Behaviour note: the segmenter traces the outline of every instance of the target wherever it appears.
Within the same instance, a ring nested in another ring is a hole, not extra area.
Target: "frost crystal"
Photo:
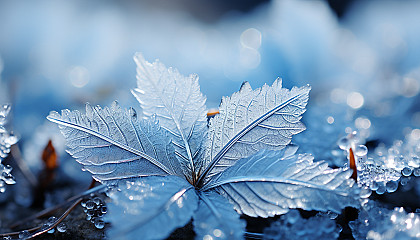
[[[17,137],[7,131],[4,126],[7,122],[7,116],[10,111],[10,105],[4,105],[0,108],[0,193],[3,193],[5,190],[5,184],[15,184],[14,178],[11,174],[12,169],[9,165],[5,166],[1,163],[1,160],[7,156],[10,151],[10,147],[18,141]]]
[[[414,136],[416,129],[406,136],[405,142],[401,141],[395,141],[393,145],[389,148],[386,148],[383,144],[376,148],[372,158],[368,158],[365,156],[357,156],[358,180],[358,185],[366,186],[377,192],[379,194],[383,194],[385,191],[390,192],[396,191],[401,177],[408,177],[412,174],[416,176],[414,173],[419,171],[420,161],[419,159],[420,149],[419,139]],[[402,179],[402,185],[406,185],[403,183],[407,179]]]
[[[7,115],[9,114],[10,110],[10,106],[8,105],[3,105],[0,109],[0,158],[5,158],[10,151],[10,147],[18,141],[17,137],[12,134],[9,133],[4,127],[4,126],[7,122]]]
[[[341,228],[330,216],[326,215],[318,215],[309,219],[305,219],[301,217],[298,210],[292,210],[284,215],[277,221],[271,224],[271,226],[264,229],[263,240],[299,239],[337,239],[342,229]]]
[[[402,207],[391,210],[378,206],[374,201],[370,201],[363,207],[359,213],[358,219],[349,223],[349,225],[353,231],[353,235],[356,240],[363,239],[385,240],[390,239],[398,239],[402,240],[409,239],[418,239],[420,236],[420,217],[418,213],[406,213]]]

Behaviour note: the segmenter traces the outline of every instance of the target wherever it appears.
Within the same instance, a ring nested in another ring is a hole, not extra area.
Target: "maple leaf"
[[[306,129],[300,121],[307,104],[310,87],[295,87],[290,90],[283,88],[281,80],[276,80],[272,86],[265,85],[253,91],[248,83],[244,84],[239,92],[223,99],[220,108],[220,114],[215,116],[207,127],[206,121],[205,98],[201,94],[195,74],[185,78],[176,70],[166,67],[159,62],[147,63],[141,55],[136,54],[135,58],[138,68],[138,86],[133,92],[143,108],[145,120],[137,120],[134,109],[123,110],[114,102],[110,108],[86,106],[86,115],[76,111],[63,110],[61,115],[53,111],[47,118],[51,121],[58,123],[68,143],[69,153],[101,182],[116,185],[116,189],[109,194],[112,200],[109,217],[114,227],[110,231],[111,237],[137,239],[166,238],[176,227],[181,227],[193,219],[194,230],[199,238],[207,236],[220,239],[237,239],[242,237],[245,225],[234,210],[247,215],[265,217],[286,213],[290,208],[302,208],[308,210],[329,210],[338,212],[346,206],[357,207],[361,191],[350,178],[351,172],[340,169],[331,169],[323,162],[314,163],[311,155],[296,155],[297,146],[291,144],[292,136]]]

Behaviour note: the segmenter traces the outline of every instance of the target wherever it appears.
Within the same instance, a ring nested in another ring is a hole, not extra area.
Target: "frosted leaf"
[[[109,233],[110,239],[165,239],[175,229],[183,226],[190,221],[192,214],[197,209],[198,198],[193,186],[181,178],[174,176],[159,177],[157,176],[138,178],[134,181],[119,181],[118,190],[111,191],[109,195],[113,201],[109,205],[108,213],[108,218],[112,226]]]
[[[194,75],[190,75],[186,77],[180,74],[177,69],[167,67],[158,61],[151,63],[147,62],[141,54],[136,54],[134,58],[137,65],[137,88],[131,91],[140,103],[144,114],[149,117],[155,115],[161,126],[169,131],[171,139],[175,149],[175,152],[181,163],[185,165],[186,176],[191,176],[196,171],[203,167],[202,148],[207,132],[207,124],[206,109],[205,105],[206,99],[200,91],[200,87],[198,83],[198,76]]]
[[[263,240],[284,240],[307,239],[317,239],[321,240],[328,239],[337,239],[341,231],[341,227],[337,225],[335,221],[331,219],[327,216],[317,216],[306,219],[301,217],[298,210],[292,210],[284,215],[280,217],[280,219],[274,222],[268,227],[264,229]]]
[[[353,235],[356,240],[366,239],[387,240],[395,239],[408,240],[420,238],[420,217],[418,213],[406,213],[403,208],[395,208],[393,211],[380,206],[378,206],[375,202],[371,201],[359,210],[358,219],[349,223]]]
[[[198,208],[193,217],[194,221],[194,229],[198,239],[243,239],[243,235],[245,228],[245,221],[240,219],[238,214],[235,211],[230,203],[224,198],[215,192],[209,191],[210,192],[201,193]]]
[[[292,152],[289,147],[279,151],[262,151],[248,158],[241,159],[234,165],[215,177],[204,186],[202,190],[214,189],[231,201],[238,212],[251,216],[267,217],[288,212],[290,208],[299,208],[307,210],[331,211],[340,213],[342,208],[349,206],[356,207],[360,206],[359,199],[369,197],[350,178],[352,172],[329,168],[327,162],[313,162],[312,155],[293,155],[295,148]]]
[[[290,143],[292,136],[305,130],[305,126],[300,122],[301,116],[305,111],[305,107],[308,101],[310,86],[288,89],[282,88],[282,81],[278,79],[270,86],[266,85],[253,91],[247,81],[243,84],[239,92],[235,93],[230,97],[224,97],[220,106],[220,114],[211,119],[205,156],[205,161],[209,163],[205,173],[210,173],[205,177],[210,177],[226,169],[240,159],[250,156],[262,149],[280,150]]]
[[[139,121],[126,110],[121,109],[115,101],[109,108],[92,107],[88,103],[86,106],[86,114],[83,114],[78,111],[63,110],[61,115],[56,112],[51,112],[47,119],[58,124],[62,133],[67,141],[68,151],[77,161],[83,165],[85,169],[92,173],[94,178],[101,182],[118,179],[154,175],[182,175],[182,171],[173,154],[165,131],[159,127],[158,123],[153,119]]]

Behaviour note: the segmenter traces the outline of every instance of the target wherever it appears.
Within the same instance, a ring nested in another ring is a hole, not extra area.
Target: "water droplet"
[[[88,210],[92,209],[97,205],[91,200],[90,200],[86,202],[86,207]]]
[[[49,231],[47,232],[51,234],[55,232],[55,228],[53,228],[49,230]]]
[[[367,147],[364,145],[359,145],[355,148],[355,152],[356,156],[362,157],[367,155],[368,151]]]
[[[29,231],[25,230],[20,232],[19,233],[19,238],[23,239],[29,237],[31,234],[30,235]]]
[[[386,183],[386,188],[387,192],[391,193],[396,191],[398,187],[398,182],[396,181],[390,181]]]
[[[104,216],[104,212],[103,214],[102,212],[99,208],[97,211],[96,209],[96,214],[95,215],[99,217],[103,217]]]
[[[341,148],[340,149],[344,150],[348,150],[350,147],[350,142],[348,138],[347,137],[343,137],[337,141],[337,145]]]
[[[57,229],[58,232],[65,232],[67,229],[67,225],[65,223],[61,222],[62,223],[58,224]]]
[[[83,207],[86,207],[86,201],[84,199],[81,203],[82,208]]]
[[[364,187],[363,187],[360,192],[359,194],[361,198],[366,198],[370,196],[372,192],[371,189]]]
[[[88,209],[86,213],[87,215],[94,216],[95,212],[96,211],[92,209]]]
[[[95,197],[92,201],[97,205],[99,205],[103,202],[102,201],[99,197]]]
[[[379,184],[378,183],[374,181],[370,186],[370,188],[372,191],[376,191],[379,187]]]
[[[413,170],[413,175],[417,177],[420,176],[420,168],[417,168]]]
[[[406,185],[409,181],[410,179],[410,177],[404,177],[404,176],[400,178],[400,182],[402,186]]]
[[[385,193],[386,192],[386,188],[384,184],[380,184],[377,189],[376,192],[377,194],[381,195]]]
[[[408,167],[404,167],[402,171],[402,175],[406,176],[410,176],[412,172],[412,169]]]
[[[4,239],[2,240],[12,240],[11,236],[6,236],[2,238]]]
[[[104,214],[107,213],[107,207],[106,206],[102,206],[101,208],[101,212]]]
[[[46,224],[48,224],[50,226],[54,224],[56,222],[57,218],[53,216],[48,219]]]
[[[100,229],[104,228],[105,224],[105,223],[102,219],[98,218],[96,220],[95,218],[94,224],[96,228]]]
[[[5,172],[3,172],[2,175],[3,181],[7,184],[11,185],[16,183],[16,182],[13,176]]]

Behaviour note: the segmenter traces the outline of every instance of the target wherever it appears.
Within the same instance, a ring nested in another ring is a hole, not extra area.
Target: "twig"
[[[70,213],[82,200],[82,198],[79,198],[71,207],[67,209],[63,215],[53,224],[47,228],[42,230],[38,232],[36,232],[30,236],[24,239],[31,239],[47,232],[54,228],[67,217]]]
[[[23,223],[42,217],[49,214],[50,213],[65,206],[71,202],[79,199],[94,192],[99,191],[105,188],[107,186],[103,185],[99,185],[99,186],[91,188],[88,190],[82,193],[77,195],[70,198],[64,202],[50,208],[44,210],[36,214],[22,220],[8,227],[12,229],[22,224]]]
[[[245,238],[250,239],[263,239],[263,234],[261,233],[257,233],[245,232],[244,235]]]

